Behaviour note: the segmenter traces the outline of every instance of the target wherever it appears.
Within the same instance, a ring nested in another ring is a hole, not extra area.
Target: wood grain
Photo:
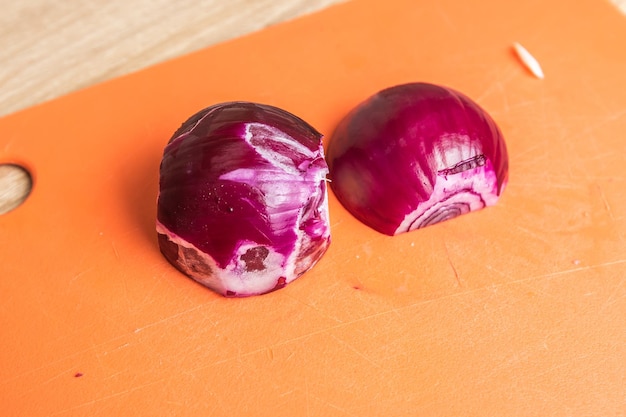
[[[85,0],[66,0],[60,3],[47,0],[27,0],[18,2],[4,2],[0,18],[0,117],[112,78],[136,71],[154,64],[324,8],[346,0],[196,0],[151,0],[110,0],[106,2],[96,2]],[[12,177],[1,182],[5,188],[0,195],[0,204],[11,204],[24,198],[17,191],[24,192],[27,179],[7,167],[0,175]],[[597,0],[610,1],[626,14],[626,0]]]
[[[110,0],[106,2],[94,2],[86,0],[68,0],[61,2],[42,0],[29,0],[22,2],[5,2],[0,19],[0,72],[0,116],[145,67],[232,38],[329,6],[339,0],[201,0],[178,0],[174,2],[167,0]]]

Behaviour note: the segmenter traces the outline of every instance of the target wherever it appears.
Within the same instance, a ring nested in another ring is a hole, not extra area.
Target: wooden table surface
[[[170,1],[166,0],[112,0],[96,3],[86,0],[67,0],[60,2],[45,0],[26,0],[18,2],[4,1],[0,20],[0,117],[65,94],[241,35],[330,6],[343,0],[185,0]],[[18,205],[29,188],[29,176],[22,171],[5,166],[0,169],[0,214]],[[597,0],[611,1],[626,14],[626,0]]]

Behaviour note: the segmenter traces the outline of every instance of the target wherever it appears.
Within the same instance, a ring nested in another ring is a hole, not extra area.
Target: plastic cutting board
[[[76,93],[0,120],[0,160],[23,162],[35,175],[33,194],[19,209],[0,217],[0,402],[3,416],[497,416],[618,416],[626,412],[626,19],[603,0],[472,1],[357,0]],[[165,142],[186,117],[209,104],[229,100],[250,100],[276,105],[299,115],[330,137],[336,123],[351,107],[381,88],[411,80],[445,84],[466,93],[489,111],[507,136],[511,167],[509,184],[497,206],[393,239],[360,225],[330,196],[333,242],[322,262],[287,288],[261,297],[229,300],[216,295],[175,271],[159,254],[154,227],[159,162]],[[513,41],[522,42],[541,62],[547,78],[533,79],[511,52]]]

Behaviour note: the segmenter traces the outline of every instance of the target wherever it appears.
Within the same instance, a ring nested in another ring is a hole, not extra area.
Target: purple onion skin
[[[382,90],[359,105],[340,122],[330,141],[327,151],[327,160],[330,171],[331,188],[342,205],[361,222],[386,235],[396,235],[443,221],[496,203],[508,180],[508,155],[504,139],[499,128],[490,116],[470,98],[452,89],[427,83],[409,83]]]
[[[225,296],[240,297],[266,293],[283,287],[313,267],[330,245],[330,233],[326,184],[327,167],[321,142],[322,135],[300,118],[276,107],[248,102],[228,102],[209,107],[192,116],[178,129],[165,147],[160,169],[160,185],[157,206],[157,230],[160,249],[167,260],[182,272],[200,283]]]

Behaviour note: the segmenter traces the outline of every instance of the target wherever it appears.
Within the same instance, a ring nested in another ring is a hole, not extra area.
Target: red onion
[[[321,135],[307,123],[290,113],[272,106],[245,102],[232,102],[214,105],[201,111],[186,121],[175,133],[165,148],[160,168],[160,189],[158,199],[157,228],[160,250],[169,262],[188,276],[219,293],[228,296],[246,296],[265,293],[283,287],[308,270],[323,256],[330,242],[326,180],[328,171],[321,143]]]
[[[381,91],[360,104],[341,121],[328,146],[327,155],[332,189],[343,206],[363,223],[384,234],[395,235],[437,223],[496,203],[507,181],[508,161],[506,146],[501,132],[490,116],[468,97],[449,88],[425,83],[412,83],[392,87]]]

